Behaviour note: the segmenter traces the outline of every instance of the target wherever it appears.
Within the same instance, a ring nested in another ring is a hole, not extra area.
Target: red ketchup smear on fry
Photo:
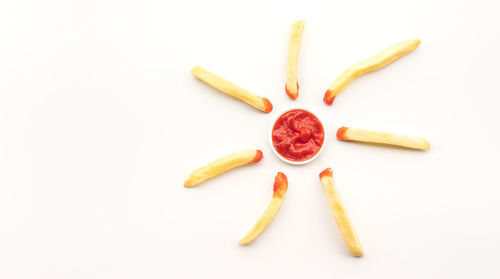
[[[320,179],[321,179],[325,176],[328,176],[333,177],[333,173],[331,168],[328,168],[324,170],[320,173],[319,177],[320,175]]]
[[[307,111],[299,109],[295,109],[287,112],[280,116],[273,126],[272,135],[272,142],[275,149],[281,156],[288,160],[298,162],[307,160],[315,156],[320,150],[324,142],[324,130],[322,125],[318,118],[311,113]]]
[[[257,150],[256,153],[256,154],[253,160],[251,161],[255,163],[256,163],[260,161],[263,157],[263,154],[261,150]]]

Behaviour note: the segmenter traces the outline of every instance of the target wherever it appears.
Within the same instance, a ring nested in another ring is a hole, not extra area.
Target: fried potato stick
[[[387,48],[375,55],[353,65],[344,71],[332,84],[325,93],[323,101],[328,105],[332,105],[336,95],[340,93],[344,88],[348,84],[355,78],[370,71],[372,71],[381,68],[414,50],[420,45],[420,40],[416,39],[414,40],[404,41]]]
[[[185,187],[191,187],[196,185],[206,180],[229,170],[234,168],[248,164],[254,162],[254,163],[258,162],[263,158],[263,154],[261,150],[249,149],[245,149],[225,156],[202,167],[192,172],[189,177],[184,184]]]
[[[288,187],[288,181],[286,175],[279,171],[275,179],[273,190],[273,196],[271,201],[267,208],[260,218],[254,226],[248,233],[248,234],[239,241],[240,245],[245,245],[249,244],[253,241],[264,231],[274,218],[278,212],[281,206],[286,192]]]
[[[294,21],[291,28],[289,47],[287,62],[287,66],[286,81],[285,90],[288,96],[294,101],[298,96],[298,91],[299,87],[297,77],[297,62],[298,54],[302,37],[302,33],[304,28],[305,20],[299,21]]]
[[[345,243],[349,251],[353,256],[357,257],[361,257],[363,254],[363,250],[362,248],[356,232],[353,227],[348,217],[341,199],[334,186],[333,179],[333,174],[331,168],[328,168],[320,173],[320,178],[328,200],[330,207]]]
[[[358,141],[383,144],[394,145],[400,146],[413,149],[426,150],[430,149],[430,143],[426,139],[417,137],[413,137],[395,134],[384,132],[380,132],[365,130],[358,129],[346,127],[342,127],[337,130],[337,139],[345,141]]]
[[[256,108],[264,112],[268,113],[272,111],[273,107],[270,101],[266,98],[259,96],[244,89],[235,84],[216,75],[210,72],[199,66],[195,66],[191,71],[192,75],[213,87],[229,95],[239,99]]]

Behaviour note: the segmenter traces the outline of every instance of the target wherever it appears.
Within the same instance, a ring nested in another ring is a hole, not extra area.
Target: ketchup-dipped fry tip
[[[273,196],[277,197],[282,198],[284,194],[287,190],[288,181],[286,176],[284,173],[280,172],[279,171],[277,175],[275,178],[275,182],[273,186]]]
[[[332,105],[334,101],[335,97],[336,96],[332,95],[331,91],[329,88],[325,93],[323,100],[326,105]]]
[[[292,100],[296,100],[298,96],[299,85],[297,81],[296,86],[296,90],[294,93],[293,89],[290,89],[289,90],[287,82],[285,85],[285,89],[286,93]]]
[[[284,199],[284,196],[287,190],[288,183],[286,175],[279,171],[275,178],[275,181],[273,187],[273,196],[268,206],[264,212],[259,219],[252,228],[239,242],[239,244],[244,245],[250,244],[252,242],[264,231],[274,218],[277,214],[281,206]]]
[[[338,140],[349,140],[349,138],[347,138],[345,134],[348,128],[346,127],[342,127],[337,130],[336,136]]]
[[[272,111],[273,110],[273,106],[271,102],[266,98],[263,98],[264,106],[264,110],[262,110],[266,113],[268,113]]]
[[[320,176],[320,180],[321,179],[326,176],[328,176],[333,177],[333,173],[331,168],[327,168],[321,172],[319,176]]]
[[[263,157],[263,152],[261,150],[257,150],[256,153],[256,154],[252,162],[256,163],[260,161]]]

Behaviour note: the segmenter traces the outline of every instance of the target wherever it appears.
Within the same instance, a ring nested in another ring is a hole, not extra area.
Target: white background
[[[252,1],[23,1],[3,1],[0,5],[0,278],[500,278],[499,128],[500,1],[329,1],[325,3]],[[296,167],[282,163],[271,153],[267,133],[278,112],[291,105],[305,105],[323,116],[329,142],[321,156],[309,165]],[[338,74],[348,66],[397,42],[420,37],[421,47],[387,67],[354,80],[337,98],[331,108],[322,103],[323,93]],[[318,175],[325,167],[333,167],[336,183],[364,247],[365,257],[355,259],[348,254],[327,203]],[[431,141],[431,150],[422,152],[336,141],[334,133],[342,125],[425,137]],[[194,168],[241,148],[260,148],[265,153],[262,162],[230,172],[194,188],[183,188],[183,182]],[[267,115],[216,91],[191,76],[189,70],[197,64],[272,100],[275,110]],[[274,222],[251,246],[241,247],[236,242],[249,230],[270,201],[275,172],[282,171],[289,177],[289,189],[283,206]],[[294,19],[306,19],[299,59],[300,96],[294,103],[284,93],[286,59],[290,25]]]

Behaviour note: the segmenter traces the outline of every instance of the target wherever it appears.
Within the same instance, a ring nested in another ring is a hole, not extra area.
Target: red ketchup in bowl
[[[272,134],[272,143],[275,150],[284,158],[290,161],[299,162],[305,161],[315,156],[320,150],[324,142],[325,135],[323,126],[318,118],[308,111],[300,109],[294,109],[284,113],[278,118],[273,127]]]

